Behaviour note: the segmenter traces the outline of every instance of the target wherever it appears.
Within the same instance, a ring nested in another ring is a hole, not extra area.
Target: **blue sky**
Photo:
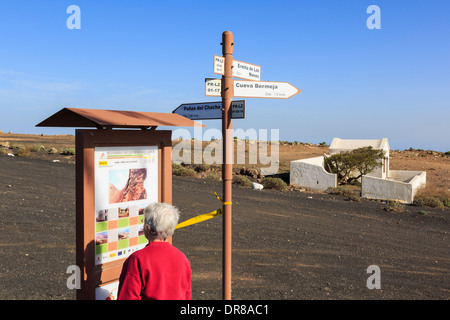
[[[390,1],[373,0],[235,1],[70,0],[2,1],[0,3],[0,130],[18,133],[74,133],[74,129],[50,128],[35,128],[36,124],[64,107],[71,107],[162,112],[171,112],[182,103],[218,101],[204,95],[204,79],[218,77],[213,72],[213,55],[221,55],[221,38],[224,31],[232,31],[234,35],[234,58],[261,66],[261,81],[287,81],[303,91],[289,100],[246,98],[246,119],[233,121],[234,128],[279,129],[279,140],[330,143],[334,137],[349,139],[369,139],[388,138],[392,149],[417,148],[450,151],[450,2],[446,0]],[[69,5],[78,5],[81,10],[81,30],[69,30],[65,24],[70,15],[66,11]],[[370,15],[366,11],[371,4],[381,8],[381,29],[368,30],[366,22]],[[203,121],[209,128],[221,128],[220,120]]]

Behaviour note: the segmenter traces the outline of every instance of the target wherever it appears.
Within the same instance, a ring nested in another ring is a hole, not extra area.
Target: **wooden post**
[[[231,265],[232,251],[231,249],[232,243],[231,239],[232,235],[232,189],[233,149],[231,107],[234,90],[232,75],[233,57],[233,34],[229,31],[225,31],[222,36],[222,52],[225,59],[225,69],[222,78],[222,123],[223,145],[223,164],[222,168],[223,188],[223,277],[223,300],[231,300]]]

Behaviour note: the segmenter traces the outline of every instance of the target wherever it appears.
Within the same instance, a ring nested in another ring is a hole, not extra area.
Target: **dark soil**
[[[450,296],[450,259],[449,252],[450,210],[406,206],[407,211],[395,213],[383,210],[385,203],[372,201],[351,202],[340,196],[295,191],[255,190],[233,185],[233,269],[232,298],[236,300],[327,299],[350,300],[367,299],[432,299],[447,300]],[[41,300],[75,299],[75,291],[67,288],[67,268],[75,263],[75,165],[65,163],[0,155],[0,299]],[[222,218],[220,216],[207,221],[177,230],[172,243],[183,251],[191,262],[193,273],[193,300],[222,300]],[[215,211],[221,204],[211,192],[223,193],[221,181],[183,177],[173,177],[173,202],[182,212],[181,222],[199,214]],[[372,264],[381,269],[381,289],[367,289],[366,282],[369,276],[367,269]],[[418,212],[425,209],[426,214]]]

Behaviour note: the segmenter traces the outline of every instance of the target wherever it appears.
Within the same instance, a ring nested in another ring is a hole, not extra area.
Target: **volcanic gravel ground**
[[[257,191],[233,185],[233,249],[232,298],[236,300],[327,299],[436,299],[445,300],[450,298],[450,260],[449,253],[450,209],[445,210],[407,206],[407,212],[397,213],[383,211],[384,203],[373,201],[350,202],[339,196],[295,191],[283,192],[268,190]],[[46,160],[0,156],[0,299],[36,300],[75,299],[75,291],[67,289],[68,267],[75,264],[75,168],[73,164],[56,163]],[[222,300],[222,219],[220,215],[210,220],[177,230],[172,243],[185,253],[191,262],[193,273],[192,287],[194,300]],[[217,210],[222,205],[211,192],[222,193],[222,182],[193,178],[173,177],[173,202],[182,212],[180,222],[197,215]],[[371,265],[379,266],[381,273],[381,289],[368,289],[366,282],[371,275],[366,270]],[[419,210],[425,210],[428,214],[420,214]]]

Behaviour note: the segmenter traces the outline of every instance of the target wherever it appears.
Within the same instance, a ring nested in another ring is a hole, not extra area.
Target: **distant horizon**
[[[283,139],[277,139],[280,143],[286,141],[290,143],[298,142],[299,143],[312,143],[310,144],[318,145],[325,142],[328,147],[334,138],[348,139],[363,140],[372,140],[382,138],[354,138],[338,137],[334,137],[327,141],[310,141],[294,139],[295,140]],[[407,147],[393,147],[388,137],[387,138],[390,146],[390,150],[395,151],[408,151],[409,149],[429,151],[433,151],[445,153],[450,151],[450,150],[442,150],[426,147],[416,147],[412,144],[404,144],[409,146]],[[75,128],[73,128],[73,133],[68,132],[64,133],[60,133],[56,132],[48,133],[41,132],[39,133],[27,133],[11,132],[11,134],[24,135],[34,135],[38,136],[42,135],[47,136],[71,136],[75,137]],[[0,134],[2,133],[7,135],[10,132],[5,132],[0,129]],[[172,141],[179,139],[179,137],[172,136]],[[207,142],[214,141],[211,139],[209,140],[200,140],[203,142]],[[54,130],[62,129],[60,128],[52,128],[52,132]],[[237,138],[243,140],[252,140],[250,139],[245,139]],[[63,130],[71,130],[67,128]],[[165,130],[163,129],[156,129],[159,130]],[[260,141],[265,141],[264,139]]]

